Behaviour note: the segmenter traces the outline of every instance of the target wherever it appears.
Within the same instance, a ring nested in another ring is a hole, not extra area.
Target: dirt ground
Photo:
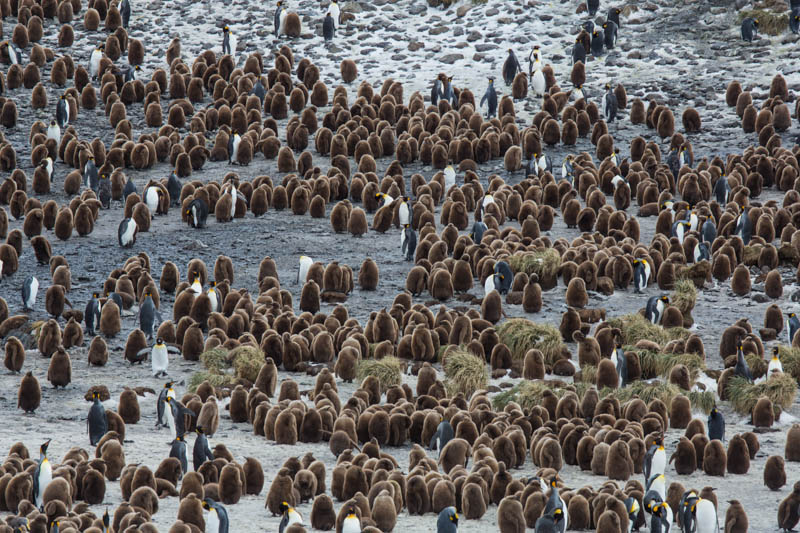
[[[499,78],[507,47],[514,46],[521,63],[533,44],[541,44],[545,63],[552,63],[561,86],[569,86],[569,50],[582,16],[574,15],[576,2],[509,1],[472,4],[463,1],[445,10],[409,0],[343,3],[356,18],[345,24],[332,44],[324,44],[320,35],[322,6],[309,0],[290,5],[303,16],[304,36],[289,42],[297,59],[308,56],[319,68],[332,96],[341,59],[352,56],[359,65],[359,78],[347,87],[351,104],[360,81],[366,80],[378,87],[387,75],[403,82],[406,98],[416,90],[426,95],[437,72],[446,71],[480,98],[489,74]],[[694,105],[703,117],[703,132],[689,136],[697,159],[740,152],[758,139],[742,133],[737,115],[724,104],[725,85],[734,78],[752,89],[757,103],[766,98],[772,76],[780,70],[794,92],[800,79],[795,36],[763,37],[747,46],[739,40],[736,12],[723,1],[656,1],[641,3],[639,11],[623,19],[618,49],[586,66],[590,98],[599,102],[606,79],[625,84],[629,97],[656,98],[672,107],[679,123],[681,110]],[[188,260],[202,258],[211,269],[218,254],[229,255],[235,265],[235,285],[257,294],[256,274],[262,257],[274,258],[282,284],[299,303],[301,287],[293,282],[301,253],[325,264],[335,260],[352,267],[355,274],[368,256],[381,268],[378,291],[354,290],[346,303],[350,313],[364,325],[370,312],[390,307],[394,296],[403,289],[409,265],[401,256],[399,229],[382,234],[371,231],[360,238],[333,233],[328,218],[316,219],[271,209],[263,216],[219,224],[210,215],[207,229],[194,230],[181,223],[177,208],[154,220],[149,233],[140,233],[133,250],[122,250],[115,239],[123,208],[115,201],[110,211],[102,211],[92,235],[62,242],[46,231],[54,252],[68,258],[72,274],[71,302],[81,310],[93,290],[100,290],[107,274],[137,252],[149,253],[155,280],[166,260],[176,263],[185,277]],[[124,386],[160,387],[164,380],[150,377],[149,365],[130,367],[122,358],[125,338],[134,325],[134,312],[124,315],[121,335],[108,341],[111,359],[105,368],[87,367],[86,346],[72,349],[73,381],[65,390],[54,391],[46,382],[48,360],[29,350],[22,373],[32,370],[43,386],[43,404],[32,417],[16,409],[19,375],[0,373],[0,422],[10,429],[0,433],[0,451],[21,440],[34,453],[41,441],[52,437],[51,456],[56,463],[73,445],[89,449],[84,392],[93,385],[107,385],[112,397],[105,406],[113,409]],[[265,66],[271,65],[271,52],[286,41],[272,37],[272,6],[244,0],[223,2],[135,1],[130,34],[146,43],[145,74],[165,65],[164,52],[172,37],[180,35],[186,64],[209,45],[220,51],[222,22],[230,23],[246,53],[258,50],[265,54]],[[787,486],[775,493],[763,486],[762,469],[769,455],[784,455],[785,431],[800,415],[796,402],[771,432],[759,434],[761,449],[746,475],[709,478],[701,472],[680,477],[668,466],[667,479],[698,488],[716,487],[721,525],[730,499],[740,499],[749,514],[751,531],[774,531],[778,505],[800,473],[797,463],[787,463]],[[250,455],[261,460],[267,481],[260,496],[247,496],[229,510],[232,531],[241,531],[258,521],[258,530],[277,531],[280,517],[270,517],[263,504],[271,481],[286,458],[311,452],[326,463],[329,483],[335,460],[326,443],[279,446],[253,435],[248,424],[233,424],[223,409],[220,427],[210,444],[224,443],[239,461]],[[722,331],[738,319],[747,317],[755,329],[761,326],[768,301],[758,283],[749,297],[734,297],[728,283],[713,283],[699,291],[693,329],[704,341],[709,368],[722,368],[717,348]],[[155,397],[141,397],[142,422],[128,427],[125,446],[126,462],[156,467],[169,453],[167,430],[154,431]],[[28,274],[40,280],[39,299],[30,320],[46,319],[43,294],[50,284],[49,268],[38,265],[26,240],[18,273],[0,282],[0,295],[7,301],[12,314],[21,313],[20,287]],[[21,109],[18,128],[3,132],[17,151],[20,167],[32,177],[27,131],[35,119],[49,120],[51,114],[30,110],[28,89],[8,92]],[[258,154],[247,168],[210,161],[190,179],[219,180],[231,170],[246,180],[265,174],[280,181],[275,162]],[[71,51],[56,47],[57,21],[46,21],[43,44],[86,65],[91,48],[104,34],[83,29],[82,12],[75,22],[76,42]],[[620,290],[611,296],[590,293],[589,307],[604,307],[609,317],[637,311],[659,290],[653,285],[643,296]],[[543,312],[529,316],[518,306],[503,306],[506,314],[557,325],[565,309],[563,284],[546,293]],[[83,138],[100,137],[108,146],[114,135],[100,106],[94,111],[82,110],[73,124]],[[631,125],[624,109],[621,120],[609,128],[625,157],[632,138],[639,135],[667,146],[647,127]],[[599,486],[607,480],[566,465],[560,475],[568,487]],[[435,515],[410,516],[403,510],[395,530],[435,531]],[[795,309],[798,296],[794,269],[783,268],[784,294],[777,302],[785,312]],[[178,498],[166,498],[152,520],[165,532],[176,518]],[[473,532],[496,528],[496,506],[491,506],[481,520],[460,522],[460,531]],[[162,179],[171,169],[161,163],[149,171],[125,170],[140,190],[149,179]],[[513,185],[523,179],[523,173],[508,174],[498,159],[480,167],[482,184],[495,172]],[[201,365],[172,358],[169,371],[171,378],[187,380]],[[722,405],[730,436],[753,429],[748,421]],[[595,152],[588,139],[580,139],[576,147],[555,146],[548,151],[554,162],[568,153]],[[526,126],[540,104],[531,98],[516,104],[518,126]],[[92,508],[98,514],[121,503],[119,483],[108,482],[105,503]],[[54,194],[39,199],[68,203],[61,186],[69,169],[58,161]],[[557,218],[548,237],[572,239],[580,235]],[[127,109],[136,135],[145,132],[141,103]],[[303,391],[313,388],[314,377],[281,371],[279,379],[295,379]],[[655,218],[640,218],[642,242],[649,243],[654,234]],[[404,167],[406,177],[418,172],[429,180],[436,171],[417,163]],[[410,445],[388,450],[406,470]],[[782,194],[769,189],[753,202],[781,201]],[[782,137],[785,145],[793,145],[799,130],[795,123]],[[682,431],[669,430],[666,445],[670,454]],[[173,297],[162,294],[162,313],[170,318]],[[529,460],[514,476],[531,476],[536,470]],[[340,383],[340,397],[347,399],[355,386]],[[4,34],[10,35],[16,20],[8,17],[3,23]],[[378,176],[391,164],[391,157],[378,160]],[[329,162],[315,153],[315,164],[326,170]],[[311,503],[298,507],[308,523]],[[51,103],[59,93],[46,82]],[[42,80],[49,80],[50,63],[42,71]],[[21,228],[22,220],[11,222],[10,229]],[[285,120],[278,135],[285,141]],[[454,300],[445,304],[454,307],[466,305]],[[516,382],[508,377],[491,384]],[[414,377],[404,376],[413,389]],[[482,287],[472,291],[481,298]],[[414,301],[429,301],[426,294]]]

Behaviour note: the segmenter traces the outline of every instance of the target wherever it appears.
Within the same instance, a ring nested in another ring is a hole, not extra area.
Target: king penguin
[[[796,332],[800,329],[800,320],[794,312],[788,313],[786,326],[787,330],[787,344],[791,346]]]
[[[753,381],[752,373],[746,360],[744,356],[743,349],[743,344],[739,341],[737,348],[737,362],[735,368],[735,375],[739,376],[745,379],[750,383],[754,382]]]
[[[197,230],[205,227],[208,214],[208,207],[205,201],[201,198],[195,198],[190,204],[187,210],[187,215],[189,215],[189,225]]]
[[[645,311],[645,318],[652,323],[657,324],[659,323],[664,310],[669,303],[669,298],[665,295],[661,296],[653,296],[648,299]]]
[[[592,54],[596,59],[603,55],[604,45],[604,32],[602,35],[596,28],[591,34],[592,36],[590,46]]]
[[[163,339],[159,337],[156,341],[152,348],[145,348],[140,351],[138,355],[142,356],[149,352],[150,352],[151,364],[152,372],[154,377],[168,376],[167,371],[169,364],[169,353],[181,353],[177,348],[171,346],[167,346]]]
[[[91,299],[86,304],[84,315],[84,318],[88,335],[93,336],[95,335],[95,325],[100,323],[100,312],[99,293],[93,291]]]
[[[450,506],[441,510],[437,518],[437,533],[457,533],[458,522],[459,518],[457,511],[455,507]]]
[[[653,476],[664,474],[666,463],[666,455],[663,443],[663,439],[660,436],[650,447],[646,453],[643,466],[643,473],[646,482],[649,482]]]
[[[480,104],[481,108],[486,102],[488,106],[487,111],[487,118],[492,118],[496,116],[497,110],[497,94],[494,87],[494,77],[489,77],[488,80],[489,81],[488,86],[481,100]]]
[[[193,282],[190,286],[189,289],[190,290],[196,295],[202,294],[203,290],[203,289],[201,281],[199,275],[195,275]]]
[[[511,85],[518,72],[523,71],[513,51],[510,47],[508,50],[508,55],[505,61],[502,69],[504,81],[507,86]]]
[[[177,435],[171,445],[169,456],[171,458],[176,458],[180,461],[181,467],[181,472],[180,479],[188,470],[188,462],[186,452],[186,447],[184,437],[183,435]]]
[[[707,420],[708,436],[709,440],[714,440],[725,441],[725,420],[723,416],[716,407],[713,407],[710,412]]]
[[[448,420],[442,419],[437,427],[436,431],[432,437],[429,445],[429,449],[437,451],[437,459],[440,455],[442,450],[449,441],[454,438],[454,431],[452,426]]]
[[[334,22],[336,29],[340,25],[341,21],[341,11],[339,6],[337,0],[332,0],[330,6],[329,4],[328,10]]]
[[[52,439],[49,439],[40,446],[40,456],[38,464],[34,472],[33,479],[33,487],[32,491],[35,507],[39,509],[43,512],[43,495],[47,486],[52,480],[52,467],[47,456],[47,449]]]
[[[650,533],[669,533],[672,527],[673,514],[667,502],[661,502],[654,505],[651,510],[652,514],[651,521],[651,526]]]
[[[681,245],[683,244],[686,235],[690,232],[691,223],[685,220],[680,220],[673,223],[671,231],[671,236],[676,237]]]
[[[156,212],[160,203],[160,194],[161,190],[160,187],[153,186],[149,186],[143,191],[144,201],[148,208],[152,217]]]
[[[624,501],[629,520],[628,525],[628,533],[632,532],[634,524],[638,518],[639,513],[640,509],[639,503],[637,499],[633,497],[627,497]]]
[[[603,112],[607,123],[611,123],[615,120],[618,110],[618,102],[610,83],[605,84],[606,91],[603,104]]]
[[[773,348],[773,354],[771,359],[768,365],[767,374],[767,379],[774,374],[772,373],[783,373],[783,369],[782,364],[780,358],[780,351],[778,345]]]
[[[619,388],[622,388],[626,386],[628,382],[627,360],[622,349],[622,345],[618,342],[611,355],[611,359],[615,366],[619,380]]]
[[[90,77],[93,79],[98,77],[99,71],[100,62],[103,56],[105,48],[105,44],[99,44],[92,52],[90,56]]]
[[[411,213],[410,204],[410,198],[406,196],[401,197],[401,202],[398,208],[398,216],[399,224],[403,227],[410,224],[411,220],[410,213]]]
[[[650,479],[646,482],[646,489],[643,501],[645,508],[648,512],[652,512],[652,508],[656,503],[665,501],[667,492],[666,485],[666,480],[664,474],[660,474],[656,473],[651,475]]]
[[[307,275],[310,268],[313,264],[313,260],[309,257],[302,254],[299,259],[298,272],[296,283],[299,285],[304,285],[307,280]]]
[[[698,263],[701,261],[706,260],[710,261],[711,257],[709,247],[707,242],[698,242],[695,246],[693,253],[693,257],[694,263]]]
[[[495,287],[499,292],[501,294],[507,294],[512,287],[514,275],[509,265],[506,261],[498,261],[494,267],[494,281]]]
[[[87,421],[87,427],[90,438],[90,444],[95,447],[108,430],[108,424],[104,407],[100,400],[99,391],[95,390],[92,393],[93,402],[88,414]]]
[[[47,130],[47,140],[52,139],[59,143],[61,138],[61,129],[59,125],[56,120],[51,120]]]
[[[128,29],[131,11],[130,3],[129,0],[122,0],[119,11],[122,19],[123,28]]]
[[[34,308],[39,286],[39,280],[34,276],[28,276],[25,280],[22,286],[21,292],[23,307],[24,311],[33,310]]]
[[[170,206],[181,206],[181,194],[182,186],[180,181],[177,177],[174,170],[169,174],[171,175],[167,179],[167,183],[166,188],[170,198]]]
[[[237,160],[238,156],[238,151],[241,139],[240,135],[237,133],[235,133],[229,137],[228,144],[229,164],[231,164]],[[235,202],[236,198],[234,198],[234,211],[235,209]]]
[[[278,36],[280,28],[281,22],[281,14],[282,10],[283,0],[278,0],[274,14],[274,36]]]
[[[727,204],[731,190],[727,177],[723,173],[718,179],[714,185],[713,193],[716,200],[723,208]]]
[[[96,192],[99,188],[99,176],[97,167],[93,156],[90,155],[87,160],[84,166],[84,174],[83,179],[84,183],[84,187],[89,188]]]
[[[646,259],[637,259],[639,258],[633,260],[634,266],[634,287],[636,293],[641,293],[647,288],[651,274],[651,267]]]
[[[739,236],[742,240],[744,245],[748,245],[750,241],[752,233],[752,224],[748,212],[749,206],[740,206],[740,213],[736,221],[735,230],[735,234]]]
[[[223,26],[223,37],[222,50],[224,56],[226,54],[231,55],[235,66],[236,64],[237,42],[235,37],[231,31],[228,25]]]
[[[229,533],[229,526],[228,513],[224,506],[216,502],[210,498],[205,498],[202,503],[202,507],[208,512],[205,519],[207,533]]]
[[[175,396],[175,392],[173,388],[174,382],[170,381],[165,383],[158,396],[157,401],[157,416],[156,427],[161,427],[167,425],[165,417],[165,409],[167,405],[166,399],[168,396],[174,398]]]
[[[716,508],[713,502],[707,499],[698,498],[697,501],[690,505],[694,520],[694,527],[693,531],[696,533],[718,533],[719,529],[718,518]]]
[[[210,449],[207,438],[202,427],[198,425],[195,430],[197,434],[197,438],[195,440],[193,448],[193,465],[195,471],[199,471],[199,468],[207,461],[213,461],[214,457]]]
[[[66,95],[62,94],[57,103],[56,116],[57,125],[61,128],[65,128],[69,121],[69,107],[68,103],[66,99]]]
[[[708,215],[710,216],[706,217],[701,227],[701,231],[702,241],[711,245],[716,237],[717,233],[715,221],[713,215]]]
[[[282,513],[282,518],[279,527],[279,533],[283,533],[287,527],[293,524],[298,524],[303,525],[303,521],[302,517],[297,510],[292,507],[285,501],[280,504],[280,509]]]
[[[213,313],[218,311],[219,307],[219,300],[216,289],[216,281],[211,281],[209,287],[207,291],[207,295],[209,298],[211,305],[211,312]]]
[[[443,171],[444,178],[445,184],[445,193],[451,189],[456,183],[456,173],[453,166],[449,163]]]
[[[14,43],[9,41],[5,41],[7,48],[10,62],[13,66],[14,64],[20,65],[23,61],[21,49]]]
[[[556,477],[552,477],[549,483],[550,491],[549,497],[544,509],[543,514],[551,514],[559,510],[563,517],[560,530],[562,533],[568,529],[568,515],[566,503],[560,495],[558,491]]]
[[[474,222],[470,235],[470,237],[475,244],[479,244],[482,240],[484,234],[488,229],[486,225],[483,221],[479,220]]]
[[[139,324],[142,330],[150,340],[154,337],[155,331],[162,322],[161,316],[159,311],[155,306],[150,292],[146,292],[144,300],[140,306],[139,315]]]
[[[167,409],[165,409],[165,416],[167,420],[167,424],[170,428],[173,440],[178,436],[183,436],[185,433],[185,414],[195,419],[196,415],[192,410],[187,408],[178,400],[168,394],[165,399],[167,405]]]
[[[415,231],[409,224],[405,224],[401,239],[401,252],[404,256],[406,261],[413,261],[417,243],[417,236]]]
[[[587,0],[587,6],[588,12],[591,17],[594,17],[599,9],[600,0]]]
[[[334,20],[329,11],[324,18],[322,27],[323,31],[323,36],[325,41],[331,41],[335,36],[335,27]]]

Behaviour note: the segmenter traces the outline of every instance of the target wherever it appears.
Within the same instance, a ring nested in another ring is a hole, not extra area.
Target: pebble
[[[442,63],[450,65],[454,64],[457,60],[463,60],[464,58],[463,54],[457,53],[452,54],[448,54],[440,58],[439,61]]]

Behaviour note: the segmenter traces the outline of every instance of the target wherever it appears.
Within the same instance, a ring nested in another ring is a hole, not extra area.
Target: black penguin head
[[[56,122],[54,119],[50,121],[50,125],[52,126],[56,126]]]
[[[182,435],[177,435],[175,439],[175,441],[180,442],[182,442],[184,438],[184,436]]]
[[[108,530],[110,523],[110,519],[107,507],[102,518],[102,520],[104,525]]]
[[[47,439],[40,447],[40,453],[45,454],[46,454],[48,447],[51,441],[51,439]]]
[[[613,10],[617,15],[621,14],[621,10],[618,8],[614,8],[614,10]]]
[[[286,502],[284,501],[280,503],[279,510],[283,513],[287,513],[291,508],[289,504]]]
[[[555,488],[557,485],[557,479],[555,476],[551,478],[550,482],[550,486]]]
[[[103,51],[105,50],[105,43],[101,43],[97,48],[98,50]]]
[[[611,85],[610,82],[608,82],[605,84],[605,88],[607,89],[611,89]]]
[[[797,315],[793,312],[792,312],[787,315],[791,318],[795,317]],[[777,347],[774,348],[777,349]]]
[[[201,435],[204,433],[202,426],[197,426],[195,429],[196,432]]]
[[[100,178],[101,179],[108,179],[108,175],[105,173],[101,173]]]
[[[660,298],[660,300],[665,303],[664,304],[668,305],[670,302],[669,297],[665,295]]]
[[[773,357],[775,358],[779,358],[780,356],[780,351],[778,346],[774,346],[776,347],[773,347]]]
[[[164,344],[163,338],[159,337],[158,337],[156,341],[157,344],[160,345]]]
[[[757,28],[759,27],[759,23],[758,19],[754,19],[753,22],[754,26]]]
[[[223,33],[229,33],[230,31],[229,27],[226,24],[223,28]]]
[[[490,84],[492,84],[493,83],[495,78],[491,76],[488,79]]]
[[[559,507],[560,508],[556,508],[553,512],[553,516],[554,522],[558,523],[559,522],[563,519],[563,512],[561,508]]]
[[[167,389],[171,389],[174,384],[174,382],[173,381],[169,381],[164,384],[164,388]]]
[[[710,414],[711,416],[716,417],[717,413],[718,412],[716,407],[715,406],[711,408]]]
[[[454,523],[457,527],[458,523],[459,517],[457,512],[456,511],[452,511],[449,517],[450,521]]]
[[[209,498],[205,498],[202,502],[201,506],[202,504],[203,509],[209,510],[211,507]]]
[[[605,24],[604,22],[602,26],[604,29],[608,27],[608,23],[606,22]]]

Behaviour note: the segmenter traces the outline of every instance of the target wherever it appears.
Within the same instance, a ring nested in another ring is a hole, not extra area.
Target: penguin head
[[[209,291],[214,291],[215,286],[216,288],[216,283],[215,281],[211,281]]]
[[[182,435],[178,435],[175,437],[175,441],[180,442],[182,442],[184,438],[184,436]]]
[[[56,122],[53,118],[50,122],[50,126],[56,126]]]
[[[173,381],[169,381],[164,384],[164,388],[167,389],[169,389],[173,387],[174,383]]]
[[[599,36],[599,32],[597,30],[593,30],[592,32],[592,36],[594,37],[598,37]]]
[[[223,28],[223,33],[227,34],[228,33],[230,32],[229,26],[227,25],[226,24]]]
[[[633,262],[634,266],[635,266],[641,263],[641,260],[637,258],[636,260],[635,258]]]
[[[201,426],[196,426],[195,430],[198,434],[202,435],[204,432],[203,427]]]
[[[458,523],[459,517],[457,512],[455,511],[453,511],[449,516],[450,521],[454,523],[457,527]]]
[[[754,19],[753,22],[754,26],[757,28],[759,27],[759,23],[758,19]]]
[[[554,488],[557,486],[557,479],[555,476],[550,479],[550,486]]]
[[[108,179],[108,175],[105,173],[101,173],[100,178],[101,179]]]
[[[48,447],[52,439],[47,439],[40,447],[40,453],[42,454],[46,454]]]
[[[167,403],[171,403],[172,402],[172,398],[171,396],[167,396],[165,399],[165,400]]]
[[[608,23],[606,21],[602,26],[604,29],[608,27]]]
[[[738,342],[737,349],[742,352],[743,352],[743,344],[741,340]]]
[[[378,192],[378,193],[375,194],[375,198],[378,200],[380,200],[384,197],[383,193]]]
[[[284,501],[280,503],[279,509],[282,513],[286,513],[292,510],[291,506],[286,502]]]
[[[201,506],[202,504],[203,509],[210,510],[211,507],[209,498],[205,498],[202,502]]]
[[[283,5],[283,0],[278,0],[277,2],[277,6],[279,7]]]
[[[779,360],[780,358],[780,353],[779,348],[780,347],[776,346],[774,347],[773,348],[773,359],[775,360]]]
[[[156,341],[156,345],[159,346],[163,346],[164,344],[163,338],[159,337],[158,337]]]
[[[661,301],[666,305],[668,305],[670,302],[669,297],[665,295],[661,297],[660,296],[660,301]]]
[[[107,530],[108,529],[110,525],[110,519],[107,507],[106,509],[103,516],[102,521]]]
[[[105,49],[105,43],[101,43],[97,48],[97,50],[102,51],[106,50]]]
[[[791,318],[793,318],[797,315],[793,312],[791,312],[787,315]],[[777,347],[776,348],[777,350]]]
[[[609,90],[611,89],[611,85],[610,82],[608,82],[605,84],[605,88]]]
[[[493,83],[495,78],[491,76],[487,79],[489,80],[489,84],[492,85]]]
[[[92,298],[96,298],[95,299],[100,297],[100,294],[97,292],[93,292],[92,294]]]
[[[711,408],[710,414],[711,416],[716,417],[716,416],[718,412],[716,406],[715,406]]]
[[[554,522],[560,522],[563,518],[563,512],[561,508],[559,507],[560,508],[556,508],[553,512],[553,516]]]

